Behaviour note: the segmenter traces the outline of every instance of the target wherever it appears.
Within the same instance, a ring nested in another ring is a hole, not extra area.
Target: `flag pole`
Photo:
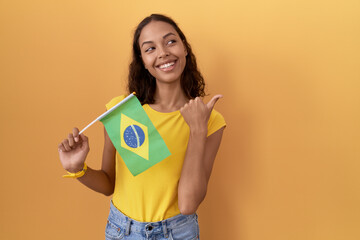
[[[135,92],[133,92],[121,101],[108,110],[104,113],[102,114],[89,124],[79,132],[79,135],[83,133],[83,132],[97,121],[101,120],[102,119],[113,111],[118,107],[123,104],[127,101],[132,97],[134,96]]]

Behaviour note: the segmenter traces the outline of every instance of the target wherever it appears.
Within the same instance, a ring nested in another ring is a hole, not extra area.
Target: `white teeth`
[[[174,65],[174,62],[170,62],[172,63],[167,63],[160,66],[161,67],[158,67],[162,69],[167,68]]]

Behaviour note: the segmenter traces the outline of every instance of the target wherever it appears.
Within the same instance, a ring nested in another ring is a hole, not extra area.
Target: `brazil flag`
[[[109,136],[114,146],[124,161],[130,172],[135,176],[141,173],[170,155],[170,153],[165,143],[147,115],[136,96],[130,94],[125,103],[119,103],[112,108],[113,111],[100,120],[104,125]]]

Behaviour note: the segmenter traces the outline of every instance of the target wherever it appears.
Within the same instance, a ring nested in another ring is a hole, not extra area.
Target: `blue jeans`
[[[122,214],[111,202],[109,217],[108,217],[105,234],[107,240],[118,240],[122,239],[129,240],[199,240],[199,227],[196,213],[189,215],[184,215],[180,214],[162,221],[156,222],[142,222],[136,221]]]

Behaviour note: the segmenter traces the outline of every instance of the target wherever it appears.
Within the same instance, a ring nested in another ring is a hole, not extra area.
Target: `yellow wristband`
[[[85,173],[87,169],[87,166],[85,162],[83,168],[81,171],[75,173],[67,172],[68,173],[67,175],[63,175],[63,178],[77,178],[82,177]]]

